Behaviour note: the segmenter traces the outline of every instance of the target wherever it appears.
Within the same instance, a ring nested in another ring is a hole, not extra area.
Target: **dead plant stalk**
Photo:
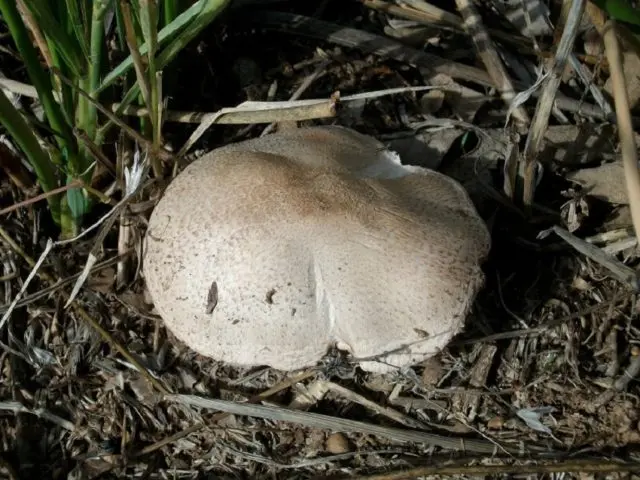
[[[616,114],[618,125],[618,130],[628,196],[636,238],[640,238],[640,174],[638,170],[638,164],[637,149],[631,117],[626,81],[623,70],[620,47],[617,35],[616,21],[608,20],[603,29],[603,38],[607,57],[610,67],[610,72],[612,83]]]

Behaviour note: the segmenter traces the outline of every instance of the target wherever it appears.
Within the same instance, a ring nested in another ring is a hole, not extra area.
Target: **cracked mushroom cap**
[[[332,345],[348,352],[364,370],[383,372],[417,363],[437,353],[462,329],[467,313],[485,278],[480,267],[490,248],[490,234],[464,189],[455,181],[431,170],[404,165],[377,140],[343,127],[323,126],[281,132],[219,148],[193,162],[171,182],[150,217],[145,243],[144,271],[147,287],[166,326],[191,349],[203,355],[238,366],[268,365],[281,370],[293,370],[317,364]]]

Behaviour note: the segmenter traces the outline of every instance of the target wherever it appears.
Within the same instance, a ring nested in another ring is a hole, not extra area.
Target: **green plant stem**
[[[190,42],[225,9],[231,0],[201,0],[179,15],[172,24],[162,29],[157,36],[159,45],[174,33],[178,24],[186,24],[185,29],[178,34],[156,58],[155,67],[157,71],[161,70],[166,67],[181,50]],[[99,89],[103,89],[120,75],[126,72],[132,65],[132,60],[130,56],[105,78]],[[121,115],[123,109],[131,104],[137,97],[139,90],[139,85],[134,85],[129,90],[120,103],[116,115]],[[105,137],[109,129],[113,126],[113,122],[107,122],[100,130],[97,135],[101,138]],[[148,52],[149,45],[145,43],[140,48],[140,54]],[[186,22],[186,18],[192,18],[191,22]]]
[[[159,47],[171,39],[181,28],[185,27],[172,42],[170,46],[173,45],[172,49],[178,52],[183,48],[212,20],[227,6],[230,0],[199,0],[182,13],[169,25],[161,29],[158,35],[157,40]],[[103,90],[111,85],[121,76],[133,67],[133,63],[131,55],[124,60],[107,75],[98,89]],[[140,46],[140,54],[146,54],[149,47],[146,43]],[[155,68],[160,69],[174,57],[172,55],[164,65],[157,64]],[[134,99],[136,95],[133,95],[130,101]]]
[[[156,72],[157,32],[158,22],[156,6],[154,0],[140,0],[140,15],[142,31],[144,36],[145,42],[149,46],[147,54],[147,84],[149,87],[149,96],[147,105],[150,115],[150,119],[153,145],[157,147],[161,145],[159,118],[159,105],[160,101],[158,84]],[[154,175],[158,178],[162,176],[162,170],[160,161],[154,154],[152,157],[152,164],[154,171]]]
[[[99,86],[104,44],[104,16],[110,1],[105,0],[94,0],[92,18],[90,47],[89,80],[86,91],[90,92],[91,98],[97,101],[98,95],[96,91]],[[95,106],[92,102],[87,102],[87,123],[85,133],[94,141],[97,130],[97,110]]]
[[[163,7],[163,16],[164,26],[169,25],[177,17],[178,13],[178,4],[177,0],[164,0]]]
[[[38,93],[50,126],[54,130],[56,140],[62,150],[74,150],[73,136],[70,126],[66,123],[59,104],[54,99],[51,79],[41,66],[39,62],[39,58],[17,9],[15,0],[0,0],[0,12],[9,29],[10,33],[23,60],[31,81]]]
[[[100,81],[100,74],[102,61],[104,34],[103,18],[108,4],[107,0],[94,0],[93,7],[90,35],[90,58],[87,77],[80,83],[84,91],[90,92],[91,99],[96,100],[99,94],[95,93]],[[97,122],[97,110],[94,103],[84,96],[79,96],[78,101],[78,125],[92,141],[95,138],[98,127]],[[88,166],[88,162],[83,162],[79,169],[82,170]]]

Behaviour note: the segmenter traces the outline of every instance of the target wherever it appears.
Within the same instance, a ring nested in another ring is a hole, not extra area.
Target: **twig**
[[[625,370],[615,381],[611,386],[611,388],[602,393],[595,401],[595,406],[600,407],[611,401],[616,394],[623,391],[631,381],[635,379],[640,373],[640,355],[632,356],[632,357],[628,366]]]
[[[427,426],[421,422],[400,412],[391,408],[382,406],[342,386],[332,382],[325,382],[328,390],[348,400],[359,404],[371,410],[377,414],[384,416],[394,421],[411,428],[427,429]]]
[[[591,460],[578,461],[574,460],[564,462],[522,465],[467,465],[433,466],[418,467],[401,471],[363,476],[349,477],[361,480],[394,480],[413,479],[417,477],[455,475],[482,476],[491,476],[503,474],[521,475],[526,474],[537,474],[561,472],[607,473],[618,472],[631,472],[640,470],[640,463],[627,463]]]
[[[548,77],[538,100],[537,106],[521,159],[521,168],[520,172],[523,182],[523,202],[525,206],[530,206],[533,201],[534,193],[536,162],[537,156],[540,151],[548,123],[550,114],[554,106],[554,100],[567,64],[567,59],[571,51],[580,26],[580,22],[585,6],[585,0],[575,0],[571,5],[567,18],[566,24],[559,43],[554,62],[552,75]]]
[[[493,81],[494,85],[499,92],[503,100],[508,107],[511,107],[513,101],[515,96],[515,90],[510,78],[502,62],[475,6],[471,0],[456,0],[456,4],[459,12],[464,20],[464,27],[467,33],[471,38],[480,57]],[[521,105],[513,109],[513,116],[521,126],[525,126],[530,123],[530,119],[526,111]]]
[[[452,347],[472,344],[483,343],[528,336],[535,336],[543,334],[551,329],[562,325],[569,321],[577,319],[604,309],[612,307],[613,302],[603,302],[551,321],[536,327],[525,329],[512,330],[493,334],[481,337],[464,340],[458,340],[448,344]]]
[[[0,215],[4,215],[19,209],[46,199],[47,198],[77,187],[83,186],[83,182],[79,180],[75,180],[64,186],[59,187],[35,196],[31,198],[27,199],[5,208],[0,211]]]
[[[578,251],[609,270],[615,277],[619,281],[629,286],[637,293],[640,289],[640,282],[636,271],[621,262],[611,255],[606,253],[601,249],[583,240],[564,229],[558,226],[554,226],[549,229],[539,233],[538,238],[543,238],[554,232]]]
[[[571,53],[569,56],[569,61],[572,67],[580,78],[584,85],[588,88],[596,103],[602,110],[606,118],[613,124],[615,120],[612,107],[609,102],[604,96],[600,89],[593,80],[593,75],[579,60],[575,53]]]
[[[634,132],[631,120],[629,100],[624,73],[622,65],[621,54],[617,34],[616,24],[615,20],[610,20],[605,24],[603,33],[605,48],[610,67],[610,72],[612,83],[616,114],[618,125],[618,132],[621,148],[627,190],[632,219],[635,231],[636,238],[640,238],[640,174],[638,170],[638,158]]]
[[[194,407],[219,410],[234,414],[294,423],[308,427],[335,431],[354,432],[380,436],[398,442],[412,442],[426,444],[454,450],[464,450],[470,452],[493,454],[497,448],[491,443],[486,441],[461,437],[452,437],[411,430],[406,430],[375,425],[338,417],[294,410],[288,408],[244,403],[205,398],[193,395],[173,395],[165,395],[166,399],[176,401]],[[513,447],[509,453],[518,454],[521,450]],[[532,450],[539,450],[535,447],[528,446]]]

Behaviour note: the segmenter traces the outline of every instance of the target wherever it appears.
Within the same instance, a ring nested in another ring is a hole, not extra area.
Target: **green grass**
[[[15,47],[23,62],[30,82],[35,88],[44,112],[44,127],[35,124],[28,115],[16,108],[4,94],[0,94],[0,122],[33,168],[40,186],[44,192],[81,180],[83,187],[69,188],[66,192],[48,197],[48,203],[53,220],[60,226],[62,237],[77,235],[96,200],[89,192],[96,164],[95,152],[101,152],[115,123],[99,114],[95,102],[101,103],[108,94],[121,97],[121,109],[135,102],[148,107],[149,116],[139,122],[140,132],[157,147],[162,146],[162,74],[176,57],[228,4],[230,0],[199,0],[190,6],[183,0],[0,0],[0,17],[7,26]],[[129,52],[129,56],[113,69],[108,71],[105,17],[110,12],[115,13],[117,44]],[[155,175],[162,175],[159,159],[152,159]],[[121,85],[125,85],[125,91],[117,92]]]

